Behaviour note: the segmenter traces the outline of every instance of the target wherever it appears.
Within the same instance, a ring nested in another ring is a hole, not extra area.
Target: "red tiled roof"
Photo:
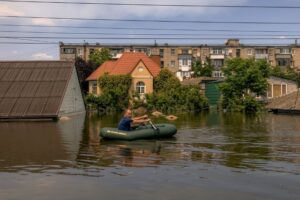
[[[111,75],[121,75],[130,74],[135,68],[140,61],[142,61],[145,65],[149,71],[154,77],[158,75],[160,71],[160,66],[156,63],[153,60],[143,53],[131,52],[126,52],[116,61],[108,61],[104,63],[94,72],[87,78],[87,81],[92,80],[97,80],[102,74],[107,73]]]
[[[94,71],[86,80],[89,81],[97,80],[100,76],[105,74],[106,73],[110,73],[113,69],[116,61],[107,61],[105,62]]]

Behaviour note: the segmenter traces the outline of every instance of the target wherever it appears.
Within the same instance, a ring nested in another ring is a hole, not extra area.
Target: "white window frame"
[[[136,89],[137,93],[141,95],[146,94],[146,84],[142,81],[138,81],[136,84]],[[142,87],[144,91],[142,93],[141,91]],[[139,85],[139,83],[142,83],[144,85]]]

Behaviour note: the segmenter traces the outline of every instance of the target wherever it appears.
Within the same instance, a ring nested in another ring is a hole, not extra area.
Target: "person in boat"
[[[118,125],[118,128],[119,130],[128,131],[132,130],[132,128],[142,124],[144,124],[150,121],[150,118],[149,120],[148,115],[144,115],[139,117],[132,118],[132,111],[129,109],[127,109],[123,117],[120,121]]]

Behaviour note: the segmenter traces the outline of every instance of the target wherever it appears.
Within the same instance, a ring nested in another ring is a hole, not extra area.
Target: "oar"
[[[154,125],[150,119],[149,121],[150,126],[151,125],[154,130],[159,130],[157,126]]]
[[[160,116],[165,118],[170,121],[176,120],[178,118],[176,116],[172,115],[168,115],[168,116],[160,112],[156,111],[152,113],[153,116],[160,117]]]

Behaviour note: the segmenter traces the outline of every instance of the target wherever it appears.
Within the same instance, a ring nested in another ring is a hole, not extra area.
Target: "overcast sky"
[[[158,38],[161,37],[179,37],[183,38],[192,37],[222,37],[255,37],[255,35],[272,35],[277,38],[294,37],[299,37],[300,33],[300,25],[252,24],[211,24],[189,23],[125,22],[91,21],[62,20],[46,19],[33,19],[11,18],[0,17],[0,51],[0,60],[10,60],[19,59],[23,60],[34,59],[58,59],[59,50],[58,41],[77,43],[83,42],[84,40],[91,43],[95,42],[104,43],[138,43],[153,44],[155,39],[148,39],[138,40],[133,38],[142,37]],[[293,22],[300,22],[300,9],[261,9],[235,8],[161,7],[121,6],[85,5],[47,4],[21,3],[4,2],[0,0],[0,16],[28,16],[92,18],[135,19],[178,20],[225,21],[252,21]],[[137,0],[133,1],[115,0],[101,0],[100,2],[137,3],[180,4],[190,4],[245,5],[300,6],[300,2],[296,0],[230,0],[226,1],[222,0],[157,0],[147,1]],[[216,30],[225,29],[234,31],[226,32],[219,32],[207,31],[203,32],[191,31],[165,31],[133,30],[84,29],[64,28],[42,27],[24,27],[4,26],[3,24],[19,25],[72,26],[82,26],[140,28],[165,28],[196,29],[205,30],[212,29]],[[157,39],[156,43],[183,44],[224,44],[224,39],[205,40],[197,39],[172,40],[164,39]],[[294,39],[275,39],[253,40],[242,39],[241,42],[245,44],[289,44],[294,43]],[[75,35],[47,33],[24,33],[24,31],[51,32],[78,33],[98,33],[93,35]],[[141,36],[123,35],[126,34],[198,34],[200,35],[180,36],[163,35],[157,36],[145,35]],[[3,44],[3,42],[55,42],[55,44],[25,44]],[[132,39],[121,40],[89,39],[92,37],[126,37]],[[244,32],[238,32],[239,30],[260,31],[288,31],[286,32],[266,32],[262,33]],[[45,38],[34,38],[37,37],[81,37],[81,39]],[[67,0],[65,1],[98,2],[94,0],[85,1],[83,0]],[[20,37],[18,38],[9,39],[2,37]],[[111,33],[107,36],[99,33]],[[15,33],[3,31],[17,31]],[[31,38],[19,38],[21,37],[33,37]]]

